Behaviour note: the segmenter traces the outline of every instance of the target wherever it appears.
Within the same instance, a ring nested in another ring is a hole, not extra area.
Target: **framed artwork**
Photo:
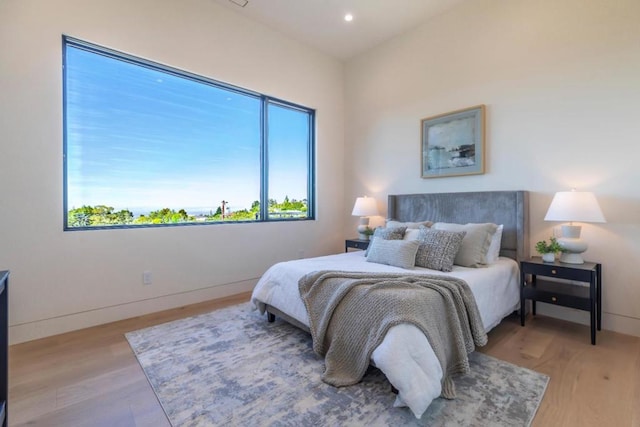
[[[480,105],[443,114],[421,120],[422,178],[428,178],[444,177],[477,174],[484,174],[485,128],[485,105]]]

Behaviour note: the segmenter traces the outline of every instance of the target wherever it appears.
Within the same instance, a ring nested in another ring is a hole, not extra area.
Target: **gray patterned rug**
[[[457,398],[453,400],[436,399],[418,421],[407,408],[392,407],[395,398],[385,377],[379,370],[371,368],[361,383],[347,388],[335,388],[322,382],[323,361],[312,350],[310,335],[279,320],[270,324],[246,303],[205,314],[127,333],[127,338],[170,421],[174,427],[199,426],[387,426],[391,425],[466,426],[529,426],[547,386],[549,377],[476,352],[471,355],[471,374],[456,379]]]

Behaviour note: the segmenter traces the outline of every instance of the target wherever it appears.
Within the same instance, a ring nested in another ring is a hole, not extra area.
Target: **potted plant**
[[[363,241],[364,240],[369,240],[370,238],[374,233],[375,229],[373,229],[367,226],[363,232],[361,237]]]
[[[555,254],[564,250],[560,245],[555,237],[550,237],[550,243],[547,243],[545,240],[537,242],[535,246],[536,251],[541,254],[544,262],[555,262]]]

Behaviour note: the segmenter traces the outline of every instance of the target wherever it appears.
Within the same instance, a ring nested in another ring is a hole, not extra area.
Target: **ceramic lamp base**
[[[360,217],[359,222],[359,226],[358,224],[357,230],[359,237],[359,239],[364,240],[368,240],[368,238],[365,234],[366,229],[367,230],[369,223],[369,218],[367,217]]]
[[[558,244],[564,249],[560,257],[560,262],[571,264],[581,264],[585,263],[580,254],[586,251],[588,247],[588,244],[580,238],[581,226],[564,225],[562,228],[563,237],[558,238]]]
[[[579,253],[575,253],[563,252],[560,257],[559,261],[563,263],[572,264],[584,264],[584,261],[582,257]]]

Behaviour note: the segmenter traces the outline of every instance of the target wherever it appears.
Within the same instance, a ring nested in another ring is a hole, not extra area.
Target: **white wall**
[[[591,244],[584,258],[603,262],[603,327],[640,336],[640,287],[636,264],[640,258],[640,169],[637,162],[640,157],[640,5],[637,0],[541,0],[472,0],[346,63],[346,178],[345,205],[351,206],[357,195],[376,196],[384,212],[388,193],[401,193],[523,189],[531,192],[531,243],[550,237],[556,224],[542,221],[554,192],[573,188],[595,192],[608,222],[583,226],[583,237]],[[487,169],[484,175],[431,179],[420,179],[420,119],[479,104],[487,105]],[[548,306],[541,311],[587,323],[589,313]],[[357,220],[345,213],[345,235],[353,235]]]
[[[208,0],[1,0],[0,13],[0,270],[10,269],[10,336],[13,343],[162,309],[249,290],[263,271],[276,261],[314,255],[340,251],[342,247],[343,203],[343,65],[338,61],[284,37]],[[317,109],[317,222],[224,225],[75,232],[63,232],[62,177],[62,73],[61,34],[71,36]],[[151,286],[142,286],[142,270],[152,270],[154,282]]]
[[[376,195],[384,211],[388,193],[523,189],[531,191],[532,244],[551,235],[553,224],[542,220],[554,192],[574,187],[595,192],[609,223],[585,225],[583,235],[591,243],[586,258],[604,263],[604,328],[640,335],[640,289],[633,265],[640,257],[640,193],[637,189],[640,124],[640,29],[640,3],[634,0],[470,1],[347,63],[345,81],[342,64],[207,0],[0,0],[0,269],[11,269],[10,306],[11,341],[17,342],[250,289],[266,267],[279,260],[340,251],[343,237],[353,236],[356,222],[349,214],[356,195]],[[78,232],[62,232],[62,127],[61,37],[62,33],[317,109],[317,222]],[[479,104],[487,105],[487,173],[483,175],[425,180],[420,178],[420,118]],[[585,313],[559,308],[554,315],[587,321]],[[141,282],[142,270],[153,270],[154,284],[145,288]]]

